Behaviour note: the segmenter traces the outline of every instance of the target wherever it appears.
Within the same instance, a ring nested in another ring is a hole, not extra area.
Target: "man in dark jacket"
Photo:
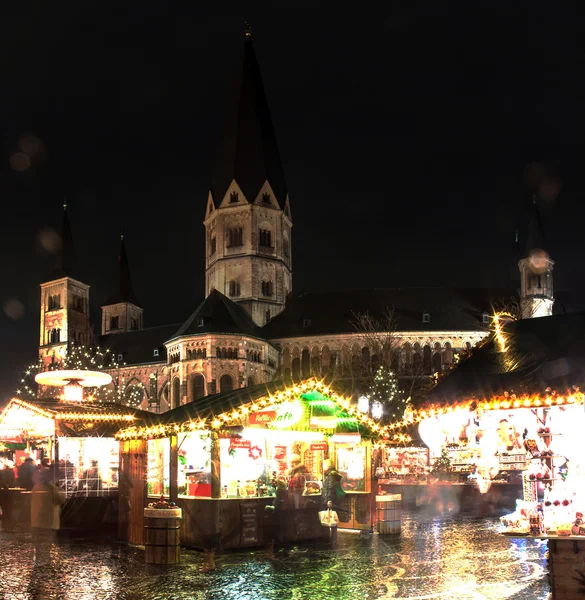
[[[24,489],[28,490],[32,490],[34,483],[36,473],[38,470],[38,468],[31,457],[27,457],[23,463],[18,467],[18,471],[17,486]]]

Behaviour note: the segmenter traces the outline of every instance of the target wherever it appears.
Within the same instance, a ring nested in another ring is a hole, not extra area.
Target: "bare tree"
[[[381,374],[390,383],[391,378],[397,377],[402,395],[405,399],[410,399],[417,404],[433,384],[431,355],[425,356],[423,348],[418,354],[413,348],[411,354],[407,356],[403,355],[403,340],[399,333],[394,309],[387,307],[380,317],[367,313],[352,313],[351,323],[358,334],[352,338],[353,344],[350,355],[345,357],[344,372],[350,375],[352,389],[365,392],[379,388]]]

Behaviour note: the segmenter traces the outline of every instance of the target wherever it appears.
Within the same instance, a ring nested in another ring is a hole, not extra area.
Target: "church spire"
[[[132,284],[128,259],[126,251],[123,232],[120,236],[120,252],[118,258],[118,283],[116,291],[102,307],[102,326],[101,331],[102,335],[114,333],[120,333],[140,329],[143,325],[143,309],[135,295]]]
[[[76,260],[72,231],[68,215],[66,198],[63,202],[63,211],[60,242],[60,248],[57,257],[56,265],[52,275],[54,279],[71,276],[75,266]]]
[[[219,206],[234,179],[249,202],[254,202],[264,183],[268,181],[280,206],[284,207],[288,190],[285,180],[270,113],[252,39],[252,33],[250,25],[246,23],[243,58],[240,74],[236,82],[219,148],[218,157],[212,181],[211,192],[215,205]]]
[[[530,256],[531,253],[535,251],[545,251],[545,239],[543,226],[539,210],[538,211],[537,199],[536,195],[533,195],[532,200],[531,211],[528,225],[524,250],[525,252],[525,256]]]

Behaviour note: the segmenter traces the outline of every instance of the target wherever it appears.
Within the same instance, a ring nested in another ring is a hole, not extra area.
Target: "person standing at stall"
[[[0,501],[1,517],[3,524],[3,529],[6,530],[8,525],[12,519],[12,500],[9,489],[15,487],[15,478],[13,464],[7,458],[1,466],[0,475]]]
[[[66,498],[52,482],[50,469],[43,469],[40,474],[39,481],[32,489],[31,498],[31,525],[33,542],[35,547],[35,560],[37,564],[46,564],[50,558],[51,547],[56,541],[56,533],[60,527],[60,517],[61,507],[65,502]]]
[[[323,501],[326,507],[330,501],[334,508],[340,500],[345,496],[345,492],[341,487],[342,475],[335,468],[330,461],[326,461],[325,466],[323,492]]]
[[[22,464],[18,467],[18,471],[17,486],[24,489],[29,490],[33,488],[35,478],[38,468],[31,457],[27,457]]]
[[[300,458],[298,455],[294,455],[291,459],[291,468],[288,486],[290,504],[295,509],[300,509],[302,498],[306,482],[306,469],[302,463]]]

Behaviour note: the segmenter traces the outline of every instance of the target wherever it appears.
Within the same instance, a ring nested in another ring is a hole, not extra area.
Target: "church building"
[[[489,334],[492,306],[517,295],[513,290],[430,288],[375,289],[293,295],[293,221],[290,199],[250,30],[246,31],[242,65],[220,144],[220,149],[208,196],[201,206],[205,234],[205,298],[184,323],[144,328],[144,310],[134,294],[124,239],[121,239],[118,288],[102,309],[98,343],[111,349],[121,366],[110,374],[133,404],[158,413],[202,397],[280,378],[318,376],[347,377],[354,359],[364,354],[363,334],[355,328],[354,317],[359,314],[383,315],[385,311],[392,310],[394,348],[393,367],[404,378],[417,372],[429,377],[450,367],[459,353],[467,352]],[[90,344],[89,287],[75,270],[72,233],[64,206],[61,261],[51,280],[41,284],[39,357],[47,366],[60,360],[69,344]],[[552,261],[544,251],[542,224],[535,205],[525,254],[520,263],[520,303],[523,318],[552,315],[553,302]]]

